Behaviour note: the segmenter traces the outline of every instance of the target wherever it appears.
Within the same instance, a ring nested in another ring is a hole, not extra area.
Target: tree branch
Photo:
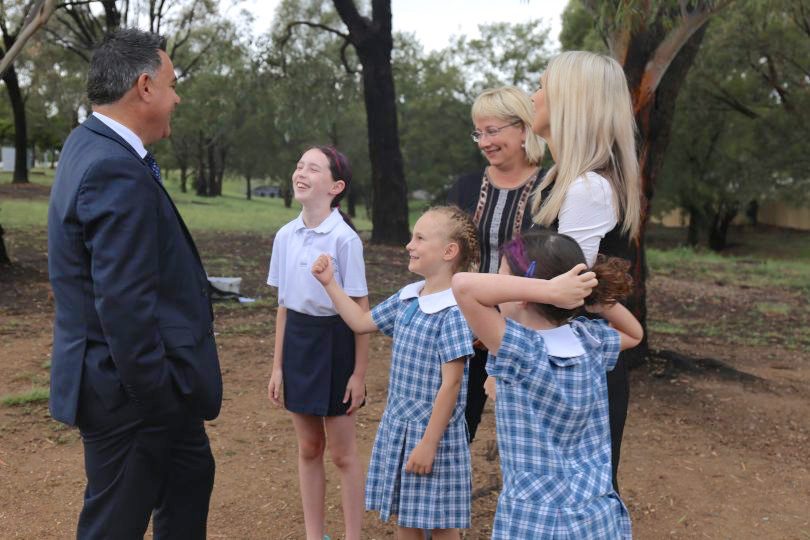
[[[725,0],[713,8],[705,7],[696,10],[683,17],[680,23],[668,33],[664,40],[659,44],[644,70],[637,98],[634,103],[636,113],[645,108],[654,95],[669,66],[689,39],[706,23],[712,15],[729,4],[731,0]]]
[[[293,21],[286,26],[284,35],[279,42],[279,49],[281,53],[281,58],[282,62],[281,67],[282,71],[286,73],[286,59],[284,52],[286,45],[292,37],[292,31],[295,26],[305,26],[324,30],[339,36],[345,41],[340,50],[341,61],[347,73],[356,75],[357,71],[350,67],[346,54],[347,45],[353,44],[350,35],[323,24],[309,21]]]
[[[4,74],[7,68],[11,65],[26,43],[36,32],[40,28],[46,24],[48,20],[56,9],[56,0],[38,0],[29,14],[29,18],[27,23],[19,33],[12,46],[6,52],[0,61],[0,77]]]

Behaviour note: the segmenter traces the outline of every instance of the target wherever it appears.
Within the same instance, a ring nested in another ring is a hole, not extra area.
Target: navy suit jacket
[[[194,243],[170,197],[132,147],[96,117],[91,116],[72,132],[64,144],[51,193],[48,217],[48,267],[56,306],[51,373],[50,411],[54,418],[70,425],[76,424],[83,377],[110,411],[131,400],[146,418],[154,418],[185,408],[198,417],[212,419],[218,415],[222,396],[221,376],[213,330],[213,313],[208,295],[208,280]]]

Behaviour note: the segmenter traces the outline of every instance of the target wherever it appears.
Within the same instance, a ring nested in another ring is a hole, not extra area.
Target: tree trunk
[[[738,212],[738,208],[736,204],[731,204],[721,203],[720,208],[712,217],[709,233],[709,246],[712,251],[721,251],[727,247],[727,237],[728,229],[733,220],[736,216]]]
[[[349,38],[356,50],[362,66],[364,98],[367,115],[367,126],[371,167],[372,201],[372,243],[401,245],[408,241],[409,235],[407,191],[397,123],[396,98],[391,62],[393,43],[391,28],[391,0],[372,0],[373,21],[360,15],[352,0],[334,0],[334,4],[341,18],[349,30]]]
[[[355,218],[356,216],[356,207],[357,191],[355,186],[350,186],[347,195],[347,205],[348,207],[347,212],[350,217]]]
[[[226,160],[228,152],[228,147],[224,144],[217,144],[217,151],[216,186],[215,196],[222,196],[222,191],[224,176],[226,165]]]
[[[666,151],[669,141],[677,95],[698,52],[706,30],[705,24],[691,36],[675,56],[650,99],[642,99],[650,89],[645,87],[645,72],[658,44],[662,41],[661,37],[648,34],[636,34],[627,49],[627,57],[620,60],[627,75],[631,94],[633,98],[640,143],[639,151],[642,197],[642,219],[639,240],[629,247],[627,257],[631,262],[631,274],[634,280],[634,289],[626,304],[646,330],[646,281],[648,270],[646,263],[645,238],[656,179],[662,168]],[[627,360],[630,367],[642,364],[648,355],[647,331],[639,347],[627,351]],[[651,32],[665,32],[665,28],[657,28]]]
[[[687,236],[687,244],[692,247],[696,247],[699,242],[699,234],[701,227],[702,216],[696,207],[686,207],[689,214],[689,222]]]
[[[216,196],[216,178],[217,174],[216,159],[216,155],[214,145],[210,139],[206,141],[208,167],[207,188],[207,196]]]
[[[6,249],[4,241],[4,231],[2,225],[0,225],[0,265],[7,265],[11,262]]]
[[[28,183],[27,142],[27,129],[25,109],[25,103],[19,85],[18,78],[13,64],[9,66],[2,78],[5,83],[9,97],[13,115],[15,132],[15,162],[12,183]]]
[[[293,197],[292,189],[289,185],[289,181],[283,185],[282,190],[283,200],[284,198],[284,204],[285,208],[291,208],[292,201]]]
[[[202,132],[198,131],[197,158],[197,165],[195,185],[195,191],[198,196],[208,196],[208,183],[205,162],[205,146]]]
[[[247,173],[246,178],[246,197],[247,201],[252,199],[251,186],[251,175]]]
[[[188,166],[186,163],[182,163],[179,168],[180,168],[180,188],[182,193],[187,193],[187,184]]]

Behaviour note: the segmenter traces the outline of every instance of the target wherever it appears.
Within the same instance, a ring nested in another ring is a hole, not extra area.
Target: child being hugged
[[[283,386],[283,405],[291,412],[298,443],[298,471],[307,540],[323,540],[325,524],[324,509],[325,486],[324,453],[328,441],[330,455],[339,472],[346,539],[355,540],[360,538],[363,510],[361,502],[363,486],[363,470],[357,451],[354,413],[365,401],[365,376],[368,360],[368,336],[355,335],[337,314],[333,303],[308,269],[321,253],[326,253],[333,262],[335,280],[342,286],[359,309],[368,309],[362,242],[350,222],[336,207],[351,182],[352,173],[347,157],[331,146],[316,146],[307,150],[298,162],[292,176],[293,195],[303,208],[300,216],[280,229],[274,238],[268,284],[278,288],[279,306],[276,321],[274,357],[268,392],[270,402],[282,406],[281,393]]]
[[[611,484],[611,448],[606,380],[606,372],[614,368],[620,350],[635,347],[644,335],[640,324],[618,301],[629,293],[631,284],[626,260],[598,258],[592,272],[579,273],[586,269],[584,254],[575,240],[552,231],[536,231],[505,244],[499,274],[456,274],[452,287],[462,311],[474,332],[494,354],[488,358],[487,373],[496,380],[496,427],[503,481],[493,528],[492,539],[541,538],[631,538],[630,515]],[[575,318],[580,302],[571,303],[548,291],[555,282],[575,282],[588,294],[594,285],[599,282],[586,301],[588,311],[600,314],[604,319]]]
[[[422,529],[430,529],[435,540],[460,538],[459,529],[470,527],[471,469],[465,418],[467,359],[473,354],[472,335],[458,308],[450,287],[453,274],[460,270],[475,270],[478,264],[478,249],[475,226],[467,214],[455,207],[438,207],[426,211],[415,224],[411,240],[406,247],[409,257],[408,269],[425,279],[406,286],[369,312],[350,300],[333,277],[333,263],[328,256],[319,257],[311,271],[323,285],[342,317],[356,333],[368,333],[378,330],[393,338],[387,403],[375,438],[366,485],[366,509],[379,511],[382,521],[397,515],[397,539],[422,539]]]

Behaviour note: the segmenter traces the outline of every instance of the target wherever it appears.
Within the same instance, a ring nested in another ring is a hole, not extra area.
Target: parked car
[[[258,186],[252,189],[252,193],[254,196],[265,197],[270,197],[272,198],[281,196],[281,191],[279,187],[275,186],[266,185],[264,186]]]

